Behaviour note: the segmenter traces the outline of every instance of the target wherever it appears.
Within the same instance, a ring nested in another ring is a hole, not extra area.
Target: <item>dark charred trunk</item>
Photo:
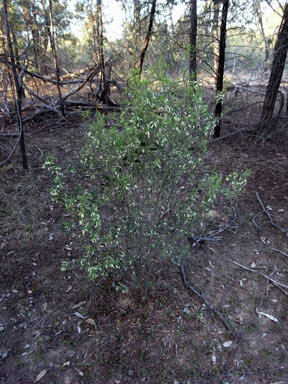
[[[218,96],[223,90],[224,69],[225,63],[225,56],[226,42],[227,20],[229,4],[229,0],[224,0],[223,3],[220,34],[219,49],[219,57],[217,73],[216,80],[216,90]],[[216,138],[220,136],[221,128],[221,120],[222,108],[223,102],[222,97],[217,97],[217,100],[215,110],[215,116],[218,121],[214,131],[214,137]]]
[[[189,69],[189,77],[191,81],[196,81],[197,77],[197,70],[196,55],[197,51],[196,47],[197,37],[197,0],[190,0],[190,48]]]

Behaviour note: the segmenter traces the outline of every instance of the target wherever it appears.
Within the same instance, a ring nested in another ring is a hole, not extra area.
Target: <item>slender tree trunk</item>
[[[50,27],[49,14],[47,11],[45,0],[41,0],[42,10],[42,11],[44,15],[44,21],[46,28],[44,28],[42,38],[42,46],[41,44],[42,50],[42,63],[40,64],[43,64],[44,58],[46,56],[49,42],[49,35]]]
[[[42,55],[40,44],[40,39],[39,32],[36,28],[36,27],[32,25],[32,29],[31,32],[32,36],[34,53],[35,63],[36,68],[38,69],[41,67]]]
[[[101,75],[102,79],[101,79],[104,86],[105,87],[106,78],[105,77],[105,70],[104,49],[103,28],[102,3],[102,0],[97,0],[97,14],[96,12],[97,18],[97,24],[96,29],[97,27],[97,37],[98,49],[97,53],[98,55],[97,60],[98,58],[98,64],[100,64],[101,70]]]
[[[18,76],[20,75],[21,71],[21,64],[20,57],[19,53],[17,40],[15,32],[12,26],[10,25],[9,24],[10,30],[10,32],[12,36],[12,45],[14,46],[13,48],[15,61],[17,69]],[[22,100],[25,99],[25,91],[23,87],[21,85],[22,97],[21,95]]]
[[[97,62],[97,30],[95,25],[94,14],[93,9],[92,12],[92,38],[93,54],[93,58],[95,62],[95,65],[99,64]]]
[[[216,83],[216,90],[217,94],[221,93],[223,90],[224,68],[225,64],[225,56],[226,42],[227,20],[229,4],[229,0],[224,0],[223,3],[220,34],[219,51],[219,59],[217,72]],[[216,138],[220,136],[221,126],[221,121],[222,107],[223,103],[222,98],[217,100],[215,110],[215,116],[218,120],[217,124],[214,131],[214,137]]]
[[[272,66],[263,106],[261,118],[259,126],[265,136],[270,127],[272,119],[276,101],[285,65],[287,55],[288,45],[288,4],[286,3],[284,10],[281,24],[279,30],[276,43],[274,48],[274,52]]]
[[[100,67],[100,71],[101,75],[99,87],[97,94],[98,99],[106,104],[110,104],[110,94],[109,96],[110,88],[110,82],[107,83],[106,74],[106,69],[104,53],[104,49],[103,26],[102,2],[103,0],[97,0],[96,7],[96,26],[97,48],[97,62]]]
[[[4,103],[3,108],[1,103],[1,110],[2,114],[4,111],[4,117],[10,115],[10,112],[8,106],[8,94],[9,82],[4,69],[3,69],[0,64],[0,71],[2,75],[2,79],[0,79],[4,82],[3,86],[4,100],[3,99]]]
[[[156,0],[153,0],[151,9],[150,16],[149,24],[145,40],[143,45],[141,54],[140,54],[137,66],[139,69],[139,77],[141,77],[145,55],[148,48],[150,39],[152,34],[153,25],[155,17],[156,9]]]
[[[65,116],[64,104],[63,102],[61,90],[60,85],[60,72],[58,64],[58,60],[57,55],[55,41],[54,29],[53,14],[53,7],[52,0],[49,0],[49,19],[48,34],[50,39],[50,43],[52,51],[56,78],[57,88],[59,97],[60,105],[60,109],[63,116],[64,118]]]
[[[213,21],[212,28],[213,48],[213,67],[215,79],[215,85],[217,89],[217,75],[219,59],[219,31],[218,33],[219,20],[220,8],[221,0],[213,0]]]
[[[267,70],[269,66],[269,61],[270,53],[269,46],[265,32],[264,26],[263,23],[263,15],[260,7],[260,3],[258,0],[258,2],[254,4],[255,13],[256,13],[260,29],[260,30],[264,44],[264,52],[265,56],[264,63],[264,71],[268,71]]]
[[[190,48],[189,69],[189,77],[191,81],[196,81],[197,79],[197,68],[196,57],[197,49],[196,45],[197,39],[197,0],[190,0]]]
[[[22,98],[23,92],[22,79],[24,71],[18,75],[15,60],[14,52],[11,39],[10,28],[8,16],[8,9],[7,0],[3,0],[3,11],[5,23],[6,30],[6,34],[12,69],[14,79],[17,93],[16,104],[17,118],[20,138],[19,142],[21,151],[22,159],[23,169],[28,170],[28,164],[25,145],[24,134],[24,130],[22,116]]]
[[[33,21],[32,28],[33,42],[35,57],[35,64],[36,62],[37,69],[41,68],[42,60],[42,54],[41,39],[39,29],[39,25],[38,25],[36,16],[37,14],[35,3],[36,2],[32,1],[32,17]]]

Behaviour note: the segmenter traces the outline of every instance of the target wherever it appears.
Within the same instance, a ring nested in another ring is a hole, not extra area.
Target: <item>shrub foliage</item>
[[[196,87],[178,88],[171,80],[159,75],[157,79],[140,81],[136,76],[126,95],[126,101],[120,113],[111,114],[107,117],[98,114],[87,135],[86,143],[79,157],[79,162],[64,170],[57,165],[52,157],[47,158],[46,165],[55,176],[52,197],[64,204],[70,218],[66,225],[70,232],[74,242],[81,246],[82,252],[78,262],[92,279],[111,281],[115,287],[122,288],[132,283],[143,285],[148,283],[148,275],[165,260],[177,258],[181,239],[202,229],[204,212],[210,209],[219,194],[232,194],[241,190],[245,186],[246,175],[239,177],[235,172],[231,176],[230,189],[224,188],[221,178],[216,172],[210,172],[204,161],[207,150],[207,142],[215,126],[215,120],[207,105],[203,102],[200,90]],[[62,268],[68,267],[68,263],[64,261]]]

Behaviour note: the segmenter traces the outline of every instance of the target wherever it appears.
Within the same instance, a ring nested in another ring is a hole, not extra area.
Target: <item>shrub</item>
[[[51,192],[53,197],[62,202],[70,215],[70,221],[66,224],[75,241],[80,244],[83,252],[78,261],[80,265],[92,279],[111,281],[115,287],[124,287],[128,284],[147,284],[149,274],[165,260],[175,258],[179,251],[179,243],[182,238],[200,230],[203,225],[203,213],[210,209],[219,193],[232,193],[238,180],[240,185],[244,185],[246,181],[233,172],[233,188],[229,190],[224,188],[220,176],[215,172],[209,172],[204,160],[207,149],[207,141],[213,131],[215,123],[212,113],[203,102],[200,90],[197,86],[179,90],[172,81],[163,76],[159,76],[156,80],[141,81],[136,77],[128,90],[125,104],[120,113],[111,114],[107,117],[98,114],[87,135],[86,144],[79,157],[79,162],[62,171],[52,158],[47,158],[46,165],[55,176],[55,184]]]

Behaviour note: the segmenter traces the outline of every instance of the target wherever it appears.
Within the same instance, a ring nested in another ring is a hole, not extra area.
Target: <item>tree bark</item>
[[[262,131],[265,136],[271,125],[272,118],[279,89],[285,65],[287,55],[288,45],[288,4],[286,3],[284,10],[281,24],[279,30],[276,43],[274,48],[274,52],[272,66],[263,106],[259,127]]]
[[[197,45],[196,47],[197,39],[197,0],[190,0],[190,48],[189,69],[189,75],[190,81],[196,81],[197,79],[197,65],[196,61]]]
[[[137,67],[139,68],[139,77],[141,77],[145,55],[148,48],[150,39],[152,34],[153,25],[155,17],[156,9],[156,1],[158,0],[153,0],[150,15],[149,24],[145,40],[143,45],[141,54],[140,54]]]
[[[220,36],[219,49],[219,57],[217,73],[216,80],[216,90],[217,94],[221,93],[223,90],[224,68],[225,64],[225,58],[226,40],[227,24],[227,20],[229,4],[229,0],[224,0],[223,3],[221,22]],[[217,138],[220,136],[221,128],[221,121],[222,107],[223,103],[222,98],[218,98],[216,103],[215,112],[215,116],[218,120],[217,124],[214,131],[214,137]]]
[[[22,99],[23,91],[22,80],[24,72],[23,70],[18,76],[17,69],[11,37],[9,21],[8,16],[8,7],[7,0],[3,0],[3,11],[6,30],[6,34],[12,70],[17,94],[16,103],[17,117],[19,133],[19,140],[22,158],[23,169],[26,170],[28,169],[28,164],[25,145],[24,135],[24,131],[22,115]]]

